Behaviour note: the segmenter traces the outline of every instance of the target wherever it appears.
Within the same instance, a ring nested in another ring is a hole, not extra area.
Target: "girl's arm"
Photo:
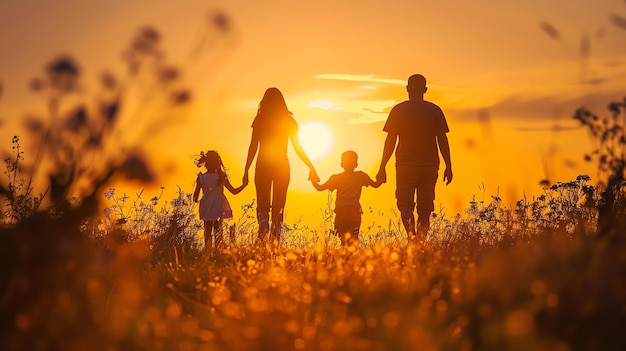
[[[193,200],[194,202],[198,202],[198,199],[201,187],[200,186],[199,176],[197,180],[196,179],[196,184],[193,196]]]
[[[248,172],[251,165],[257,153],[259,145],[259,140],[258,133],[255,128],[253,128],[252,135],[247,155],[246,164],[245,163],[244,173],[242,181],[243,185],[248,183]]]
[[[319,178],[314,167],[305,151],[302,146],[297,133],[293,133],[290,137],[293,146],[296,153],[309,169],[309,179],[315,183],[319,182]]]
[[[225,186],[227,190],[228,190],[234,195],[235,195],[239,193],[247,186],[247,182],[243,182],[243,183],[240,187],[236,188],[233,187],[228,178],[225,178],[224,183]]]

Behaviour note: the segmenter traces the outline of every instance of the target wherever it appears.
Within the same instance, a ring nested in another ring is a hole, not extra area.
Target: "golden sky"
[[[480,200],[484,184],[486,200],[497,193],[509,202],[541,193],[540,180],[568,181],[585,172],[594,178],[594,167],[581,161],[592,146],[585,130],[578,128],[571,117],[577,107],[586,106],[605,114],[607,103],[623,97],[626,80],[626,3],[622,0],[577,0],[561,1],[529,0],[476,0],[373,1],[369,0],[265,1],[256,0],[184,1],[71,0],[55,2],[43,0],[0,0],[0,121],[0,149],[10,149],[10,135],[19,134],[21,118],[41,110],[42,100],[28,91],[28,82],[42,72],[42,67],[59,54],[69,54],[80,63],[87,83],[103,70],[121,71],[120,55],[139,27],[148,25],[160,30],[167,59],[182,68],[185,83],[193,89],[194,103],[176,116],[166,131],[135,141],[148,149],[160,173],[159,183],[146,191],[156,195],[158,186],[166,186],[166,197],[175,195],[176,184],[191,192],[196,169],[191,156],[202,150],[215,149],[221,153],[235,187],[240,184],[254,114],[265,89],[274,86],[282,91],[300,126],[316,120],[332,132],[333,143],[327,155],[313,160],[323,181],[339,171],[339,154],[349,148],[359,153],[359,168],[375,176],[385,136],[382,128],[388,109],[406,98],[405,81],[412,73],[422,73],[430,82],[426,99],[439,104],[447,115],[454,174],[453,184],[437,186],[436,206],[451,215],[462,211],[475,193]],[[316,227],[322,220],[319,208],[326,205],[327,193],[317,193],[306,181],[306,168],[291,151],[292,181],[286,208],[286,223],[301,221]],[[393,159],[387,167],[389,182],[379,189],[364,189],[361,203],[366,211],[363,226],[385,224],[395,211]],[[252,201],[255,193],[252,184],[237,196],[228,195],[238,218],[241,205]],[[215,27],[216,14],[224,15],[226,26]],[[130,130],[142,121],[127,121]],[[204,38],[202,49],[193,51]]]

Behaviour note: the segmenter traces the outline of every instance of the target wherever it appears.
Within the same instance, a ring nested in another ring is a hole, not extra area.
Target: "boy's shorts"
[[[360,206],[342,206],[335,209],[335,233],[340,236],[344,234],[348,233],[354,238],[358,238],[360,228],[362,211]]]

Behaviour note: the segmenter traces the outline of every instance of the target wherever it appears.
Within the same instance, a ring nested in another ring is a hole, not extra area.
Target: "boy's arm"
[[[319,191],[329,190],[328,183],[329,182],[322,183],[324,184],[319,184],[319,182],[314,182],[316,181],[311,180],[311,182],[315,189]]]
[[[373,188],[379,188],[383,183],[383,179],[378,179],[375,181],[372,180],[372,183],[368,185],[371,186]]]
[[[364,184],[365,186],[369,186],[375,188],[377,188],[381,186],[384,182],[382,178],[377,178],[377,180],[375,181],[367,174],[363,172],[365,180]]]

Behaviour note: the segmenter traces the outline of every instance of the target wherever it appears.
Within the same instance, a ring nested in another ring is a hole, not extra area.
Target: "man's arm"
[[[395,149],[398,136],[392,133],[388,133],[384,143],[383,152],[380,165],[379,170],[376,176],[376,180],[382,182],[382,183],[386,182],[386,172],[385,168]]]
[[[440,151],[445,163],[446,167],[444,173],[443,179],[446,183],[446,185],[451,184],[453,176],[450,152],[449,142],[446,133],[442,133],[437,135],[437,139]]]

